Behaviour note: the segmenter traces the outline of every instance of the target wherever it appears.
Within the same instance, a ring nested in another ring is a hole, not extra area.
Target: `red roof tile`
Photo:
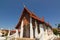
[[[43,22],[45,21],[41,19],[32,12],[25,7],[24,10],[25,10],[29,13],[30,17],[31,17],[39,21]]]
[[[16,32],[16,30],[9,30],[12,32]],[[18,29],[18,32],[20,32],[20,29]]]
[[[40,18],[37,16],[32,12],[25,7],[24,8],[24,9],[21,16],[22,17],[24,11],[27,11],[30,17],[31,17],[41,22],[42,22],[46,23],[46,25],[50,26],[50,24],[45,22],[44,19],[44,17]],[[20,18],[19,21],[22,21],[20,19],[22,18]],[[19,23],[18,22],[18,24],[19,24]]]

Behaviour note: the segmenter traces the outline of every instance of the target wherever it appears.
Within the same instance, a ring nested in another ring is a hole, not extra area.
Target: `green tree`
[[[60,29],[60,24],[58,24],[58,29]]]
[[[53,33],[56,35],[58,35],[58,33],[57,29],[53,29]]]

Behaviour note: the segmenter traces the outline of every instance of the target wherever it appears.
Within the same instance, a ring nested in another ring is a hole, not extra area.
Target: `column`
[[[8,36],[9,38],[10,35],[10,31],[9,29]]]
[[[47,29],[45,29],[44,36],[45,40],[49,40],[47,39],[49,38],[47,33]]]
[[[23,38],[23,21],[22,19],[21,27],[20,34],[20,38]]]
[[[19,37],[19,34],[17,33],[19,33],[17,28],[16,30],[16,34],[15,38]]]
[[[35,30],[35,37],[39,36],[38,35],[37,23],[35,20],[35,27],[36,25]]]
[[[32,40],[33,36],[33,31],[32,22],[32,18],[30,16],[30,37]]]
[[[39,25],[40,29],[40,40],[45,40],[44,35],[44,33],[43,24],[41,24]]]
[[[10,40],[10,29],[7,36],[7,40]]]
[[[44,29],[43,28],[43,24],[39,24],[39,28],[41,32],[41,29],[40,28]]]
[[[18,29],[16,29],[15,38],[15,40],[17,40],[18,36],[19,37],[18,33]]]

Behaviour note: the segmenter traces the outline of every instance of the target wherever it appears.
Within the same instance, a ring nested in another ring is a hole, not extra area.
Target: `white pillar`
[[[39,28],[43,28],[43,24],[39,24]],[[40,31],[42,30],[40,29],[39,29]]]
[[[47,29],[45,29],[44,35],[44,39],[47,40],[48,40],[49,37],[48,36]]]
[[[7,40],[10,40],[10,37],[9,39],[10,35],[10,29],[7,36]]]
[[[23,19],[21,24],[20,28],[21,26],[20,34],[20,38],[23,38]]]
[[[10,36],[10,31],[9,29],[8,36]]]
[[[32,40],[33,36],[33,31],[32,22],[32,18],[30,16],[30,37]]]
[[[39,25],[40,29],[40,40],[45,40],[44,37],[44,33],[43,24],[41,24]]]
[[[18,29],[16,29],[16,34],[15,38],[19,37]]]
[[[36,25],[35,30],[35,37],[39,36],[38,35],[37,23],[35,20],[35,27]]]
[[[15,38],[15,40],[17,40],[18,36],[19,37],[18,33],[18,29],[16,29]]]

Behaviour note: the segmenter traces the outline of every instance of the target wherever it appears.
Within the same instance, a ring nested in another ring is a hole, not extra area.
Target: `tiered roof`
[[[25,7],[24,8],[22,14],[19,20],[19,22],[16,27],[19,26],[19,25],[21,21],[22,16],[24,13],[23,14],[24,11],[28,12],[29,16],[39,21],[44,23],[48,26],[50,26],[50,24],[44,21],[44,17],[40,18],[37,16],[32,12]]]

